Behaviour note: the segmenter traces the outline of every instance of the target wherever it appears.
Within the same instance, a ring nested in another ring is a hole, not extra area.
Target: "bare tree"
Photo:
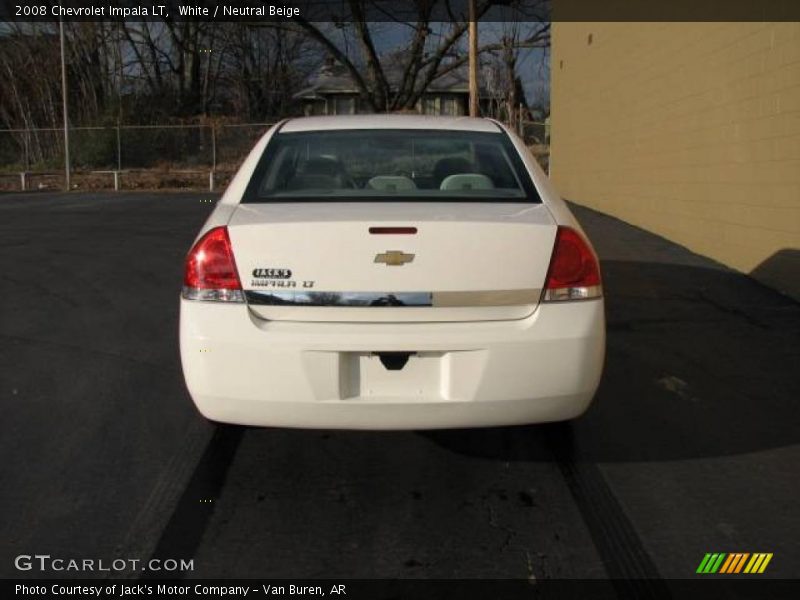
[[[230,112],[239,115],[247,115],[259,119],[269,116],[287,114],[293,111],[291,96],[298,90],[311,71],[319,62],[319,53],[310,48],[311,44],[306,36],[280,27],[242,26],[238,24],[227,24],[220,34],[225,50],[217,55],[224,62],[216,68],[217,83],[225,89],[225,98]]]
[[[320,45],[328,55],[344,67],[358,89],[362,99],[373,110],[379,112],[412,109],[424,92],[433,82],[467,63],[468,57],[461,43],[468,26],[467,14],[455,14],[448,0],[412,0],[414,21],[401,21],[385,10],[384,3],[368,0],[346,0],[354,22],[339,27],[325,28],[301,18],[295,19],[297,26]],[[382,14],[386,19],[402,25],[407,29],[407,36],[402,45],[402,53],[378,53],[372,32],[378,27],[376,23],[367,21],[367,11],[373,14]],[[543,20],[524,37],[518,36],[510,40],[494,41],[479,47],[479,53],[496,52],[510,46],[515,49],[549,45],[549,24]],[[476,13],[478,20],[494,7],[504,5],[508,8],[517,4],[529,11],[547,4],[546,0],[478,0]],[[445,9],[450,20],[434,25],[432,19],[436,8]],[[390,56],[391,64],[385,59]]]
[[[212,115],[232,115],[239,119],[262,119],[296,111],[292,97],[325,56],[335,59],[348,73],[366,106],[377,112],[414,109],[427,88],[438,79],[465,65],[468,59],[463,39],[469,25],[463,1],[457,11],[452,0],[408,0],[402,12],[393,11],[387,0],[342,0],[352,19],[321,23],[300,18],[284,23],[232,23],[183,20],[71,22],[66,27],[67,64],[71,112],[70,120],[74,125],[196,119]],[[7,23],[0,33],[0,127],[58,127],[61,120],[59,46],[53,23]],[[502,35],[486,36],[479,51],[499,68],[495,82],[512,81],[517,77],[519,49],[548,46],[550,25],[543,19],[518,12],[526,22]],[[478,19],[493,11],[531,10],[546,4],[548,0],[477,0]],[[520,94],[507,84],[503,92],[510,113]],[[388,47],[386,37],[392,38],[394,47]]]
[[[518,115],[519,105],[528,108],[530,104],[522,83],[523,70],[529,75],[535,74],[534,80],[546,77],[546,71],[543,67],[543,63],[549,43],[549,23],[508,21],[495,24],[492,34],[498,41],[486,47],[487,57],[484,73],[486,77],[487,87],[494,101],[494,116],[510,123],[516,123],[520,117],[525,118],[526,114]],[[541,85],[536,88],[542,92]]]

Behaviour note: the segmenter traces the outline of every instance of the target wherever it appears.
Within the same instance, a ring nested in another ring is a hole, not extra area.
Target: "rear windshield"
[[[510,140],[503,132],[493,133],[435,130],[335,130],[295,133],[278,133],[271,139],[247,189],[243,202],[297,201],[327,201],[391,200],[538,202],[538,197],[521,160]]]

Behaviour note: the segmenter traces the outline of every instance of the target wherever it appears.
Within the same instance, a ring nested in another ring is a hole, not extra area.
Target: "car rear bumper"
[[[581,415],[590,404],[601,375],[605,349],[604,307],[602,299],[540,305],[530,317],[514,321],[462,323],[312,323],[265,321],[253,315],[245,305],[181,300],[180,332],[181,359],[187,387],[199,411],[210,420],[247,425],[321,428],[372,429],[416,429],[491,426],[565,420]],[[382,352],[415,352],[402,370],[387,371],[376,354]]]

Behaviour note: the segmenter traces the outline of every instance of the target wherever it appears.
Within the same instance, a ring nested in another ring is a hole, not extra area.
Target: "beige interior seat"
[[[415,190],[418,188],[413,180],[405,176],[385,175],[372,177],[367,183],[367,188],[387,192],[399,192]]]
[[[494,186],[490,178],[482,174],[474,173],[464,173],[460,174],[454,174],[446,177],[442,182],[440,186],[440,190],[452,191],[475,190],[480,190],[493,189]]]

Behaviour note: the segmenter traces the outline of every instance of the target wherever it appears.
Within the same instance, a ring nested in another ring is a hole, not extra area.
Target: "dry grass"
[[[209,171],[175,171],[143,170],[123,172],[120,175],[120,190],[206,191],[209,185]],[[73,190],[114,190],[113,173],[73,172],[71,176],[71,186]],[[27,191],[60,190],[64,189],[64,173],[51,172],[49,173],[27,173]],[[20,174],[3,174],[0,178],[0,191],[8,192],[21,190]],[[233,171],[216,171],[215,176],[215,190],[223,190],[233,176]]]

